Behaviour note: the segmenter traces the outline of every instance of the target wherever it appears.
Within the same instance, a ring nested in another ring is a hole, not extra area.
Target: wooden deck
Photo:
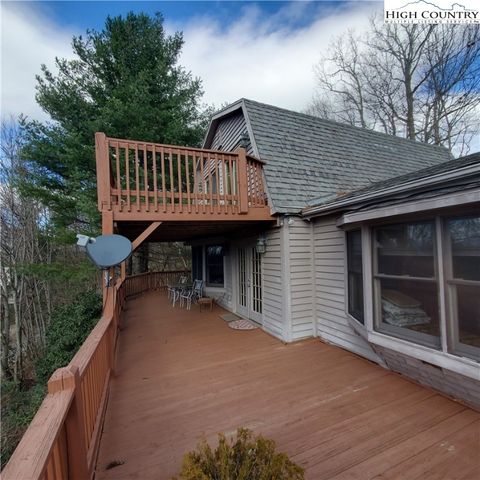
[[[183,454],[194,447],[203,434],[213,443],[219,431],[233,433],[238,426],[248,427],[275,439],[279,449],[286,452],[306,470],[306,479],[460,479],[477,480],[480,472],[480,414],[341,349],[313,340],[285,345],[258,329],[253,331],[233,331],[219,316],[221,309],[201,313],[195,308],[190,312],[169,306],[163,293],[151,293],[129,302],[120,338],[116,375],[111,384],[110,396],[97,466],[97,479],[168,479],[179,471]],[[105,469],[110,462],[124,462],[115,468]]]

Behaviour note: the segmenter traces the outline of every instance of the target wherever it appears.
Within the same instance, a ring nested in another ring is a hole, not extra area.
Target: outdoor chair
[[[192,289],[186,289],[181,292],[179,296],[180,302],[180,307],[182,308],[185,306],[189,311],[191,308],[192,299],[194,295],[194,290]]]
[[[167,291],[168,299],[172,301],[174,307],[176,305],[175,304],[178,299],[182,289],[183,289],[183,285],[185,285],[186,284],[188,279],[187,276],[182,275],[179,280],[179,284],[167,285]]]
[[[192,298],[195,303],[203,296],[204,281],[202,280],[195,280],[193,286],[192,291],[193,289],[193,294]]]

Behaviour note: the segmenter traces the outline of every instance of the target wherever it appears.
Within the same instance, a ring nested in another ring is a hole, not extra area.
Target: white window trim
[[[480,202],[480,189],[475,189],[470,191],[453,193],[454,194],[444,195],[429,199],[418,200],[391,206],[373,209],[364,211],[348,213],[345,214],[337,220],[337,226],[340,227],[360,222],[382,219],[399,215],[403,215],[424,212],[431,210],[440,209],[448,207],[456,207],[463,205]]]
[[[345,259],[344,264],[344,272],[345,286],[344,290],[345,294],[344,304],[346,317],[354,330],[365,339],[367,339],[365,298],[365,260],[363,244],[364,246],[364,228],[354,227],[345,229],[343,251],[344,249],[343,258]],[[359,230],[361,234],[362,256],[362,264],[364,295],[364,325],[349,312],[349,303],[348,258],[348,251],[347,232],[356,231]]]
[[[480,381],[480,364],[475,360],[448,352],[451,334],[448,329],[453,327],[447,321],[447,309],[446,288],[444,275],[443,254],[445,248],[443,218],[437,213],[432,213],[431,217],[434,221],[437,247],[437,264],[439,269],[438,276],[440,311],[441,349],[436,349],[393,336],[374,330],[374,324],[373,263],[373,249],[371,225],[361,225],[364,284],[364,310],[365,326],[348,313],[348,283],[347,246],[346,233],[344,237],[345,279],[345,311],[348,319],[355,330],[372,344],[387,348],[460,374]],[[452,216],[462,216],[461,212]],[[408,218],[402,221],[409,222]],[[354,229],[353,225],[348,229]]]

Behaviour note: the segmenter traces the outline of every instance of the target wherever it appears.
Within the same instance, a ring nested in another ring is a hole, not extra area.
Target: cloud
[[[372,6],[361,2],[349,3],[345,8],[336,3],[334,8],[325,3],[293,2],[287,3],[274,13],[269,15],[255,4],[247,4],[240,8],[237,18],[232,20],[213,15],[191,18],[182,23],[166,23],[167,31],[173,32],[179,30],[184,32],[185,43],[180,63],[196,76],[202,78],[205,92],[204,102],[217,105],[246,97],[292,109],[304,109],[312,96],[314,87],[313,66],[325,51],[332,37],[341,33],[348,28],[366,29]],[[1,97],[2,115],[25,113],[31,118],[44,120],[48,117],[35,102],[35,76],[44,62],[53,71],[55,57],[72,58],[71,41],[72,35],[82,33],[55,23],[50,19],[46,10],[22,3],[2,2],[2,86]],[[89,8],[89,2],[85,2],[85,8]]]
[[[35,75],[41,72],[41,63],[46,64],[49,68],[54,69],[55,57],[72,58],[72,51],[70,46],[72,36],[75,32],[64,28],[50,21],[43,11],[36,8],[32,9],[21,3],[2,2],[1,9],[1,58],[1,98],[2,116],[17,115],[21,113],[35,119],[44,120],[48,117],[35,102]]]
[[[168,24],[168,31],[183,30],[185,43],[180,63],[195,75],[202,78],[205,92],[204,100],[217,106],[225,102],[229,103],[241,97],[245,97],[287,108],[301,110],[305,108],[312,97],[315,86],[313,66],[326,51],[332,39],[349,29],[363,31],[367,29],[369,16],[372,12],[372,5],[361,2],[350,4],[349,8],[330,8],[320,2],[314,18],[300,26],[298,21],[306,14],[312,14],[306,2],[294,2],[284,6],[272,17],[265,16],[255,5],[243,8],[238,19],[233,21],[227,28],[218,20],[206,17],[193,19],[183,26]]]

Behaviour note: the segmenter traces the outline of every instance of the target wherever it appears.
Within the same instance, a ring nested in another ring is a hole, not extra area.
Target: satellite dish
[[[128,258],[132,252],[132,243],[126,237],[115,234],[109,235],[102,235],[93,240],[91,239],[85,246],[88,255],[93,262],[100,268],[105,269],[118,265]]]

